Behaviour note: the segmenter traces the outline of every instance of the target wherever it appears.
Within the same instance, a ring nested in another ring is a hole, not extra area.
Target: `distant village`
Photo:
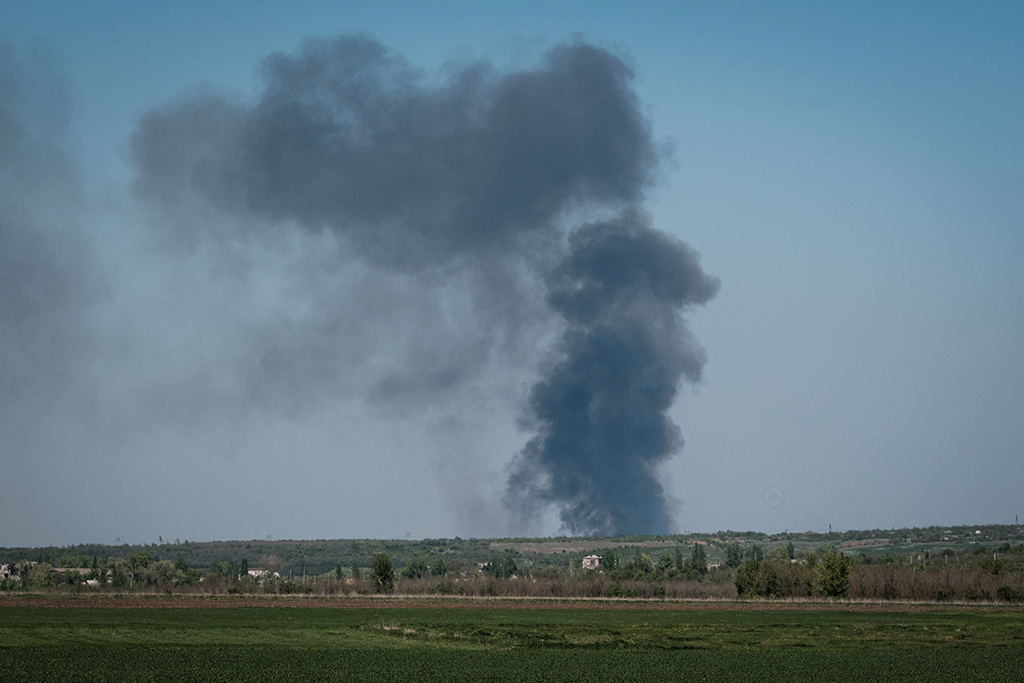
[[[983,601],[1017,602],[1024,593],[1024,547],[1018,525],[937,528],[788,534],[722,532],[706,535],[596,538],[267,541],[191,543],[187,541],[143,546],[78,546],[63,548],[0,548],[0,592],[41,592],[353,595],[387,593],[430,596],[587,597],[658,599],[836,598],[876,600]]]

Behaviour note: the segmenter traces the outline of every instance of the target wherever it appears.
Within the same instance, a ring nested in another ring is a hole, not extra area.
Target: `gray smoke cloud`
[[[678,311],[708,302],[717,292],[719,281],[704,274],[692,248],[649,227],[646,217],[632,211],[612,221],[582,226],[569,236],[569,252],[551,276],[550,304],[569,324],[560,344],[562,357],[532,389],[528,416],[538,433],[523,450],[514,465],[507,496],[509,506],[528,518],[552,503],[559,506],[563,527],[573,534],[669,534],[671,519],[655,467],[683,445],[678,429],[666,415],[682,377],[697,383],[706,357],[692,339]]]
[[[87,346],[85,310],[99,288],[77,220],[80,197],[78,171],[70,156],[67,125],[71,107],[64,79],[43,48],[35,48],[20,56],[10,45],[0,43],[0,340],[0,417],[7,439],[17,439],[34,416],[60,402],[68,387],[78,381],[76,369]]]
[[[20,504],[15,485],[62,458],[86,473],[89,460],[157,459],[174,431],[230,444],[261,416],[289,417],[320,413],[353,396],[396,420],[432,414],[438,452],[458,453],[459,430],[470,430],[492,394],[525,408],[522,424],[536,435],[512,463],[501,516],[529,529],[553,505],[570,533],[664,532],[671,524],[655,468],[682,443],[666,412],[682,378],[698,381],[704,355],[689,335],[680,313],[713,297],[718,283],[702,273],[692,249],[653,229],[640,208],[662,158],[632,86],[634,73],[622,58],[580,40],[553,47],[532,69],[502,70],[485,61],[452,63],[436,74],[424,73],[369,36],[308,40],[298,52],[273,54],[262,64],[262,86],[253,98],[208,87],[191,90],[142,114],[128,144],[134,171],[132,205],[100,231],[84,230],[80,175],[68,150],[68,84],[43,56],[20,57],[0,46],[0,402],[9,468],[5,510]],[[448,485],[459,496],[475,487],[469,478]],[[466,468],[437,464],[444,477],[458,478]],[[480,498],[460,506],[482,519]],[[14,453],[39,463],[19,471]],[[510,525],[491,516],[487,531]]]
[[[273,324],[251,336],[246,369],[250,394],[264,400],[308,394],[313,386],[352,383],[342,368],[388,366],[368,380],[367,391],[385,402],[436,400],[439,394],[470,382],[495,363],[523,366],[551,327],[551,313],[544,304],[542,274],[559,256],[567,214],[594,209],[616,210],[636,203],[652,180],[660,156],[631,87],[632,71],[619,57],[579,41],[550,50],[536,69],[504,74],[485,61],[452,66],[430,78],[371,38],[359,35],[309,41],[295,54],[274,54],[263,64],[264,89],[251,104],[211,90],[189,94],[144,115],[132,140],[139,195],[158,210],[170,241],[188,247],[212,240],[278,240],[297,227],[308,235],[323,235],[331,255],[316,267],[360,273],[359,281],[324,290],[328,275],[317,277],[316,296],[301,320]]]

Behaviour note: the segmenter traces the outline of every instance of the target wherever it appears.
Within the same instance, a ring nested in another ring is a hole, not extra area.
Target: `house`
[[[267,578],[271,578],[279,579],[281,575],[277,572],[271,572],[270,570],[258,569],[249,569],[247,573],[252,578],[257,581],[261,581]]]
[[[594,555],[590,555],[583,558],[582,563],[582,568],[585,570],[595,570],[599,568],[602,558],[601,556]]]

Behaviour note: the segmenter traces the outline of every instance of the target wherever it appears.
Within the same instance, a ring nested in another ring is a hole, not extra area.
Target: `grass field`
[[[476,681],[668,680],[746,681],[835,680],[876,681],[1020,680],[1024,674],[1024,611],[1005,609],[967,610],[917,609],[898,610],[762,609],[622,609],[595,609],[593,604],[539,609],[483,606],[403,607],[370,602],[360,607],[230,606],[230,601],[211,602],[221,607],[41,607],[0,602],[0,669],[8,681],[339,681],[343,680]]]

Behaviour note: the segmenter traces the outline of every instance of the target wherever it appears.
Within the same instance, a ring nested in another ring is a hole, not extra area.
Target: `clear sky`
[[[535,433],[523,411],[532,385],[550,368],[562,329],[522,273],[508,274],[512,294],[499,298],[497,279],[446,260],[428,273],[391,263],[420,253],[360,251],[341,260],[332,230],[300,230],[311,207],[275,204],[276,185],[242,212],[225,189],[211,206],[180,194],[171,169],[176,154],[207,154],[265,99],[268,55],[298,62],[340,35],[364,34],[408,62],[401,74],[440,94],[451,75],[488,61],[492,82],[504,74],[544,72],[557,45],[593,45],[632,68],[631,87],[660,155],[653,178],[628,199],[654,228],[684,240],[721,284],[715,297],[683,314],[707,358],[700,381],[684,383],[669,412],[686,444],[658,466],[673,531],[853,529],[1012,522],[1021,510],[1024,450],[1024,6],[1016,2],[736,3],[474,2],[74,2],[6,0],[0,8],[0,324],[4,325],[0,368],[0,546],[190,539],[491,536],[559,533],[558,505],[525,523],[509,511],[505,492],[513,461]],[[189,192],[214,196],[193,173]],[[194,113],[214,101],[217,116]],[[299,86],[279,74],[278,90]]]

